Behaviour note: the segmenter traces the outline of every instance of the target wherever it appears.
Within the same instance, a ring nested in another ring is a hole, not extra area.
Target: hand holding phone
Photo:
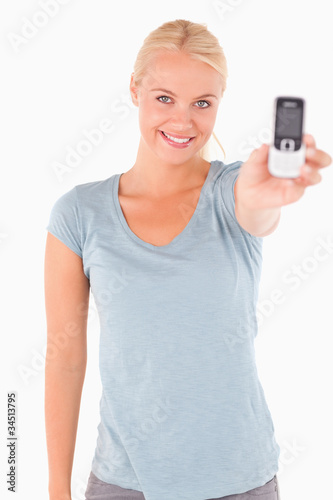
[[[268,167],[270,174],[276,177],[285,178],[299,178],[301,166],[305,163],[305,145],[302,140],[303,136],[305,109],[305,99],[298,97],[277,97],[274,102],[274,138],[269,150]]]

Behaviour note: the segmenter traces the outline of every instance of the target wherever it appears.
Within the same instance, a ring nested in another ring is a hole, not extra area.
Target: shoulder
[[[215,160],[212,165],[211,184],[216,196],[221,197],[222,195],[222,200],[227,202],[228,206],[229,205],[234,203],[234,186],[243,162],[241,161],[237,161],[230,163],[226,164],[219,160]]]
[[[103,203],[103,201],[110,198],[111,194],[111,188],[113,179],[117,174],[116,174],[103,180],[95,181],[76,185],[60,196],[56,201],[55,206],[66,208],[74,208],[79,211],[82,208],[87,208],[95,206],[99,203]]]
[[[60,196],[53,204],[50,215],[51,219],[68,220],[72,219],[76,221],[76,224],[80,225],[82,220],[90,219],[92,215],[103,212],[109,205],[112,194],[112,181],[116,174],[106,179],[80,184],[73,187]]]
[[[47,230],[63,242],[81,257],[88,228],[91,224],[96,222],[96,218],[102,217],[105,212],[104,207],[108,206],[111,195],[111,183],[113,176],[103,180],[76,185],[57,199],[52,208],[49,219]]]
[[[80,198],[89,198],[92,196],[102,196],[108,193],[110,189],[112,182],[117,173],[112,176],[102,180],[85,183],[76,185],[73,189],[76,193],[76,196]]]
[[[241,167],[243,163],[244,162],[239,160],[231,163],[227,164],[220,160],[214,160],[215,171],[215,175],[213,176],[217,179],[221,179],[224,178],[228,176],[237,176]]]

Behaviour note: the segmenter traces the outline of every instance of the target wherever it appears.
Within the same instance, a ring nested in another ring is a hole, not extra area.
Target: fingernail
[[[306,165],[304,167],[304,171],[307,175],[308,174],[312,171],[312,168],[310,166]]]
[[[309,157],[313,157],[315,154],[316,150],[313,148],[308,148],[307,152],[307,156]]]

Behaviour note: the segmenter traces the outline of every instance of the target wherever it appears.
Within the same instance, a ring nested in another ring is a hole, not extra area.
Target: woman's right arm
[[[85,376],[87,356],[87,343],[86,339],[89,298],[89,281],[83,271],[82,259],[52,234],[48,233],[46,242],[45,261],[45,300],[47,327],[47,347],[45,365],[45,422],[49,475],[49,500],[71,500],[71,477],[82,390]]]

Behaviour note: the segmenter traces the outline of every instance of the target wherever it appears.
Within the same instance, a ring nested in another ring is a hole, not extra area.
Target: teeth
[[[181,139],[173,137],[169,135],[162,131],[163,134],[168,138],[173,141],[177,143],[184,143],[189,142],[191,138],[187,139]]]

